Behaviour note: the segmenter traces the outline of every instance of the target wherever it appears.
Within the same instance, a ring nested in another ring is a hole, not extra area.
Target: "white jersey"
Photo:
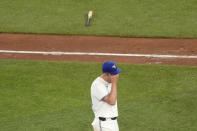
[[[95,117],[104,117],[108,118],[112,117],[116,117],[118,116],[117,101],[115,105],[111,105],[103,101],[104,97],[108,95],[109,95],[109,94],[111,90],[111,83],[106,82],[103,78],[99,77],[97,78],[96,78],[93,82],[91,86],[91,91],[92,107],[93,111],[95,115]]]

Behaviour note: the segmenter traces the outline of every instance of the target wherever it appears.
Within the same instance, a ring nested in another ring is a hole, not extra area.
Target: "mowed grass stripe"
[[[1,60],[0,65],[0,130],[5,131],[21,131],[25,130],[32,131],[54,130],[59,131],[92,131],[91,123],[94,117],[91,109],[90,90],[90,86],[92,82],[101,72],[101,64],[99,63],[56,62],[38,61],[17,61]],[[141,65],[134,65],[120,64],[119,66],[123,71],[120,75],[118,86],[119,122],[120,130],[125,130],[134,131],[132,130],[149,131],[155,130],[164,131],[168,130],[171,131],[177,130],[182,131],[188,130],[195,131],[197,128],[196,122],[197,108],[196,102],[197,98],[196,94],[197,92],[197,67],[175,66]]]
[[[105,1],[97,0],[60,0],[56,1],[42,0],[34,0],[30,1],[24,0],[1,0],[0,5],[0,32],[19,33],[33,33],[56,34],[69,34],[92,35],[116,36],[137,37],[148,37],[193,38],[197,38],[197,15],[196,0],[126,0],[115,0],[111,1],[109,0]],[[86,22],[87,18],[87,14],[89,10],[93,10],[94,14],[90,27],[85,27]]]

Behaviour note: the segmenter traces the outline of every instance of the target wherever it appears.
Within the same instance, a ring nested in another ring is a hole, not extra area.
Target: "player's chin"
[[[109,83],[111,83],[111,78],[110,78],[106,81]]]

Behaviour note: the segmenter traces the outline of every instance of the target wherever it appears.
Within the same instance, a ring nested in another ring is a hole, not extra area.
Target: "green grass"
[[[165,37],[188,38],[197,38],[197,0],[109,0],[105,1],[97,0],[0,0],[0,32],[29,33],[59,34],[64,34],[99,35],[133,37]],[[90,27],[86,28],[85,26],[87,14],[89,10],[93,10],[95,15],[92,22]]]
[[[90,90],[91,83],[100,73],[101,64],[97,63],[76,63],[58,62],[24,61],[16,61],[0,60],[0,131],[92,131],[91,123],[94,117],[91,109]],[[118,94],[119,116],[118,120],[121,131],[197,131],[197,103],[196,105],[197,97],[197,67],[187,67],[147,65],[132,65],[122,64],[118,66],[123,70],[120,76],[118,87]]]

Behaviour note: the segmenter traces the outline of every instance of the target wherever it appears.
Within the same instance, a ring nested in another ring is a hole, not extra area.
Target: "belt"
[[[104,121],[108,120],[106,119],[108,118],[100,117],[99,116],[99,120]],[[112,117],[114,118],[110,118],[108,119],[115,120],[117,119],[117,117]]]

